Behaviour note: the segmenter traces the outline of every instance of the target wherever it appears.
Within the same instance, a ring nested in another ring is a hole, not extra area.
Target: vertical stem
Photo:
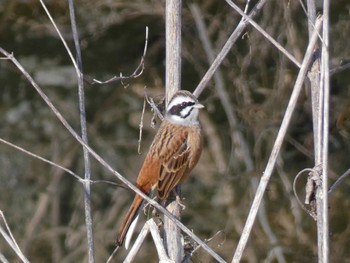
[[[166,103],[168,103],[170,99],[175,92],[180,89],[181,85],[181,16],[182,0],[167,0],[166,3],[165,26],[166,28]]]
[[[69,0],[69,5],[71,24],[76,52],[76,59],[78,68],[77,72],[78,78],[78,87],[79,105],[80,119],[82,139],[87,145],[88,143],[87,129],[86,122],[85,99],[84,90],[83,74],[81,53],[80,49],[79,40],[76,23],[73,0]],[[84,196],[85,220],[87,230],[88,252],[88,262],[91,263],[95,262],[94,257],[94,252],[93,231],[92,226],[91,203],[91,191],[90,187],[91,171],[91,165],[88,150],[83,146],[84,161],[85,173],[85,178],[83,186],[85,195]]]
[[[310,41],[313,31],[314,31],[314,27],[316,19],[316,9],[315,0],[307,0],[307,5],[308,19],[308,23],[309,39]]]
[[[324,1],[323,32],[323,40],[321,45],[321,57],[317,49],[315,53],[315,60],[308,75],[310,81],[312,101],[314,139],[315,167],[321,166],[321,176],[316,187],[317,228],[318,258],[318,262],[323,263],[328,262],[329,254],[328,221],[328,150],[329,102],[329,70],[328,66],[329,60],[328,45],[329,37],[328,39],[329,7],[329,1]],[[315,0],[307,0],[309,39],[312,33],[316,14]]]
[[[325,0],[323,8],[323,31],[322,36],[323,40],[320,45],[321,47],[321,55],[316,51],[316,59],[308,75],[310,80],[312,96],[313,122],[314,131],[315,161],[315,167],[321,166],[321,174],[316,189],[317,224],[318,261],[321,263],[327,263],[329,260],[329,232],[328,209],[328,152],[329,108],[329,54],[328,50],[329,42],[329,1]],[[315,15],[315,0],[307,0],[308,7],[309,33],[314,23]]]
[[[321,244],[322,250],[320,256],[319,262],[325,263],[329,262],[329,235],[328,200],[328,150],[329,128],[329,89],[330,85],[329,74],[329,8],[329,0],[324,0],[323,11],[324,20],[323,21],[323,38],[322,47],[321,80],[323,92],[323,116],[322,131],[323,135],[321,156],[322,162],[322,183],[321,196],[322,204],[323,208],[321,218],[322,216],[322,231],[319,235],[319,239],[321,239]]]
[[[166,0],[166,12],[165,16],[166,38],[166,105],[174,93],[180,89],[181,85],[181,16],[182,0]],[[183,257],[183,249],[181,239],[181,234],[180,230],[173,221],[166,216],[164,216],[164,240],[169,258],[175,262],[181,262]],[[173,201],[166,207],[173,215],[179,219],[181,215],[181,209],[178,203]]]
[[[323,94],[322,81],[320,73],[322,60],[320,55],[319,48],[320,44],[319,43],[314,51],[315,59],[308,73],[308,77],[310,81],[311,96],[313,119],[314,150],[315,162],[315,168],[322,164],[321,148],[322,150],[322,129],[323,109],[322,111],[323,103]],[[322,215],[324,210],[322,200],[322,188],[317,186],[316,190],[315,203],[316,201],[317,221],[316,223],[317,227],[317,237],[319,262],[322,262],[322,228],[323,224]],[[307,0],[308,18],[309,39],[310,39],[312,30],[312,25],[314,25],[315,11],[315,0]]]
[[[318,36],[318,31],[320,28],[320,21],[317,21],[315,30],[310,41],[304,56],[303,62],[301,67],[292,92],[290,100],[288,104],[287,109],[278,132],[277,137],[269,158],[268,163],[262,176],[256,193],[245,225],[243,231],[232,260],[232,263],[236,263],[240,262],[242,256],[250,234],[264,193],[273,171],[282,144],[289,124],[293,113],[296,106],[297,100],[302,89],[305,76],[306,76],[313,53],[314,47],[316,43]]]

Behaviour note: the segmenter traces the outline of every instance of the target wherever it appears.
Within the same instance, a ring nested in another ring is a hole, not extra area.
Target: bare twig
[[[66,172],[71,175],[81,183],[85,182],[84,181],[81,177],[72,171],[68,169],[63,166],[44,158],[21,147],[1,138],[0,137],[0,142],[1,142],[22,152],[30,156],[48,164],[53,166]],[[127,188],[123,185],[121,185],[114,182],[103,180],[90,180],[90,184],[97,184],[101,183],[108,184],[124,188]]]
[[[62,42],[72,62],[77,74],[77,76],[80,76],[82,74],[79,70],[79,68],[74,58],[74,57],[61,33],[51,15],[43,1],[44,0],[40,0],[40,2],[43,8],[50,20]]]
[[[77,67],[76,69],[78,81],[78,92],[79,104],[80,120],[82,139],[88,145],[88,138],[86,122],[85,98],[83,73],[82,60],[79,39],[75,16],[74,5],[73,0],[68,0],[71,25],[75,47],[76,53]],[[83,184],[84,188],[84,201],[85,221],[87,232],[88,254],[88,259],[89,263],[94,263],[95,261],[94,245],[93,232],[92,213],[91,208],[91,187],[90,183],[91,175],[91,164],[90,160],[89,153],[85,147],[83,147],[84,165],[85,172],[84,173],[84,177],[85,179]]]
[[[145,224],[139,234],[127,257],[125,258],[124,263],[131,263],[135,257],[140,248],[149,232],[151,233],[154,242],[156,247],[159,259],[159,262],[169,263],[173,263],[176,261],[171,260],[168,256],[164,248],[163,240],[162,239],[160,235],[158,227],[153,218],[150,218]]]
[[[119,245],[118,247],[117,245],[107,260],[106,263],[108,263],[112,262],[113,258],[116,254],[119,249]]]
[[[129,188],[139,195],[158,210],[177,223],[178,227],[183,231],[206,250],[209,254],[219,262],[225,262],[224,260],[190,230],[170,213],[154,200],[153,200],[146,195],[133,184],[122,176],[122,175],[113,169],[111,165],[110,165],[88,145],[84,142],[78,134],[73,129],[62,115],[52,103],[51,101],[34,80],[18,61],[15,57],[0,47],[0,51],[5,57],[9,58],[14,65],[18,68],[23,75],[34,88],[41,97],[49,107],[58,119],[64,126],[71,135],[82,145],[88,150],[92,157],[96,159],[103,167],[125,184]]]
[[[348,69],[350,68],[350,63],[348,63],[338,66],[335,67],[330,70],[330,73],[332,77],[333,75]]]
[[[0,233],[4,238],[9,245],[10,245],[13,250],[24,263],[29,263],[28,259],[26,258],[21,250],[18,245],[14,237],[13,236],[11,231],[8,225],[5,217],[2,210],[0,210],[0,221],[1,219],[0,226]],[[3,226],[4,224],[5,228],[3,228],[2,224]]]
[[[197,246],[193,248],[193,249],[190,253],[185,256],[181,263],[186,263],[193,262],[192,257],[193,259],[194,254],[201,248],[198,244]],[[221,230],[219,230],[212,236],[210,238],[205,240],[206,243],[208,243],[217,237],[217,236],[221,234],[226,234]],[[219,243],[218,246],[222,245],[224,242],[225,241]]]
[[[146,105],[146,98],[144,98],[144,101],[142,111],[139,127],[139,131],[138,148],[138,152],[140,155],[141,151],[141,143],[142,139],[143,123],[144,116]]]
[[[93,79],[93,82],[90,84],[104,84],[132,79],[138,78],[143,72],[144,70],[144,62],[147,51],[148,41],[148,28],[146,25],[145,42],[144,49],[142,57],[141,57],[139,65],[137,67],[131,75],[125,76],[124,77],[122,73],[119,74],[119,76],[115,76],[105,81],[101,81],[96,79]]]
[[[74,177],[80,182],[82,182],[83,181],[81,177],[76,174],[72,171],[60,165],[42,157],[27,150],[19,146],[0,138],[0,142],[1,142],[22,152],[40,160],[51,165],[60,169],[66,172]]]
[[[152,110],[154,113],[154,115],[152,121],[152,128],[156,127],[155,126],[156,118],[157,116],[162,122],[164,119],[164,118],[162,110],[160,110],[160,108],[165,106],[165,97],[157,104],[155,103],[153,98],[149,96],[148,97],[147,91],[145,88],[145,97],[147,102],[152,109]],[[159,107],[160,106],[162,107]]]
[[[5,263],[9,263],[9,262],[5,256],[0,252],[0,262]]]
[[[204,89],[216,71],[223,61],[233,45],[246,27],[248,23],[246,20],[241,20],[240,22],[235,29],[226,42],[222,49],[216,57],[214,61],[211,65],[210,67],[197,86],[193,94],[198,97]],[[249,17],[252,18],[256,16],[262,8],[267,1],[268,0],[260,0],[255,6],[249,14]]]
[[[328,194],[330,194],[341,185],[341,184],[346,178],[346,177],[350,176],[350,167],[347,171],[342,174],[330,188],[328,192]]]
[[[233,257],[232,262],[234,263],[238,263],[242,257],[243,251],[247,243],[254,222],[260,205],[262,200],[263,195],[270,178],[280,150],[289,124],[297,102],[300,92],[302,88],[304,79],[308,69],[309,64],[311,60],[313,53],[313,49],[315,45],[318,38],[318,32],[316,32],[320,29],[322,20],[321,18],[317,20],[316,29],[310,42],[305,53],[304,59],[294,86],[292,94],[285,114],[275,141],[269,160],[262,177],[260,182],[252,204],[250,212],[247,219],[246,224],[244,228],[236,250]]]
[[[264,203],[264,201],[262,201],[262,203],[259,208],[258,215],[258,219],[261,226],[266,235],[269,240],[271,247],[272,245],[271,254],[271,258],[273,255],[276,259],[278,263],[286,263],[286,260],[284,255],[283,250],[277,238],[270,225],[267,214],[266,213],[266,207]],[[251,184],[253,189],[256,189],[258,185],[258,179],[254,176],[251,180]]]

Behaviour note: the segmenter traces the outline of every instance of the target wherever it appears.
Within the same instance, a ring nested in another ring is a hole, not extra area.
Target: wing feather
[[[190,151],[190,146],[187,142],[187,134],[183,133],[180,137],[178,133],[175,140],[175,136],[170,136],[169,140],[166,144],[166,148],[163,152],[168,154],[160,155],[162,160],[157,188],[158,192],[158,196],[161,201],[167,198],[170,192],[181,180],[181,179],[187,171],[188,167],[188,163]]]

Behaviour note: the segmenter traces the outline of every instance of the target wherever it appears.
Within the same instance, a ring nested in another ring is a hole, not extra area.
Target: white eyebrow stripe
[[[193,99],[189,98],[190,97],[177,96],[176,97],[172,99],[168,106],[168,108],[170,108],[174,106],[175,105],[180,104],[184,102],[194,102]]]

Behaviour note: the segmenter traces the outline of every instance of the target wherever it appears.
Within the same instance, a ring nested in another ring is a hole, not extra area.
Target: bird
[[[199,122],[199,109],[205,108],[191,92],[184,90],[179,90],[171,98],[166,109],[164,118],[156,134],[142,165],[136,181],[136,186],[144,193],[148,195],[156,189],[159,202],[166,200],[172,190],[177,186],[181,184],[188,178],[191,171],[198,163],[202,150],[203,139],[201,126]],[[125,240],[125,247],[127,250],[143,203],[143,199],[140,195],[136,194],[131,205],[120,226],[116,242],[117,247],[122,246]]]

